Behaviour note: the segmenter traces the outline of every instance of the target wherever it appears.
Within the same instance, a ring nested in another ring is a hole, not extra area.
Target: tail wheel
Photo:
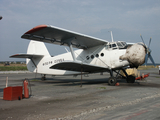
[[[41,78],[42,82],[43,81],[47,79],[44,77]]]
[[[46,75],[44,74],[45,75],[41,77],[42,82],[43,81],[46,80]]]
[[[127,83],[134,83],[135,81],[135,77],[131,75],[129,75],[126,80],[127,80]]]
[[[108,80],[108,84],[112,86],[115,86],[116,82],[117,84],[117,79],[113,77],[110,77]]]

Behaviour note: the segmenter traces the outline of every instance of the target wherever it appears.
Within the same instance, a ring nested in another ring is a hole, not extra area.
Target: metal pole
[[[6,77],[6,87],[8,87],[8,77]]]
[[[79,87],[82,87],[82,73],[83,69],[81,65],[81,86]]]

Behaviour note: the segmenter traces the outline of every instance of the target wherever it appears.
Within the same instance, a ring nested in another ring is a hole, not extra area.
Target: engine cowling
[[[120,56],[121,61],[122,60],[126,60],[130,63],[130,67],[134,68],[132,67],[139,68],[137,67],[143,64],[144,64],[145,61],[146,49],[143,45],[137,43],[135,44],[134,44],[130,46],[127,47],[126,52],[124,55]]]

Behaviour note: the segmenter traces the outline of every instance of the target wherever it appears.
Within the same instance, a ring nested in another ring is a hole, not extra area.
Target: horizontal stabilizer
[[[93,65],[85,63],[78,62],[68,61],[66,62],[62,62],[54,65],[49,68],[54,69],[65,70],[74,71],[81,72],[82,71],[83,72],[87,72],[92,73],[96,72],[109,71],[109,68],[98,66]]]
[[[39,57],[43,57],[45,55],[41,55],[29,54],[16,54],[9,57],[12,58],[32,58]]]

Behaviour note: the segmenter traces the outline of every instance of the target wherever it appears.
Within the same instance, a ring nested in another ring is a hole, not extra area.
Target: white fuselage
[[[80,50],[75,50],[74,53],[76,57],[76,60],[85,63],[87,63],[99,66],[108,67],[112,69],[116,68],[115,69],[129,65],[129,63],[127,60],[123,60],[123,61],[119,59],[120,56],[125,54],[126,50],[127,49],[116,49],[108,48],[107,45],[100,45],[102,46],[97,46],[86,50],[78,49]],[[42,74],[60,75],[69,75],[80,74],[80,72],[69,71],[63,70],[51,69],[49,68],[55,64],[65,61],[74,61],[70,52],[68,52],[63,54],[62,54],[52,57],[49,55],[45,55],[42,59],[34,58],[33,59],[36,65],[37,65],[37,70],[36,68],[32,61],[29,59],[27,59],[27,64],[28,70],[32,72],[36,72]]]

